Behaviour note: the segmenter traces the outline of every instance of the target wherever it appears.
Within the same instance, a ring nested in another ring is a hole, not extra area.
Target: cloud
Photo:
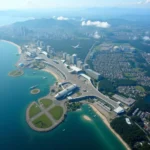
[[[137,40],[138,38],[139,37],[135,36],[134,35],[133,40]]]
[[[93,36],[93,38],[98,39],[102,38],[101,37],[97,31],[96,31]]]
[[[62,16],[58,17],[57,16],[57,20],[61,20],[60,21],[64,20],[68,20],[70,19]]]
[[[143,39],[145,41],[150,41],[150,37],[148,36],[144,36]]]
[[[109,28],[110,26],[111,25],[106,22],[94,21],[93,22],[89,20],[86,22],[87,21],[82,21],[81,25],[84,26],[93,26],[101,28]]]
[[[136,3],[140,5],[145,4],[149,4],[150,2],[150,0],[141,0],[143,1],[139,1]]]

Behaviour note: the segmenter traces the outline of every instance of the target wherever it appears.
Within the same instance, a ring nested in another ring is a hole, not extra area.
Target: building
[[[82,71],[83,70],[75,66],[70,66],[70,67],[72,70],[73,71],[76,73],[81,73]]]
[[[114,110],[115,113],[120,114],[124,113],[124,109],[123,108],[119,106],[120,107],[118,107],[115,109]]]
[[[83,70],[85,70],[89,68],[89,65],[87,64],[83,64],[82,67]]]
[[[50,53],[51,46],[48,45],[47,48],[47,52]]]
[[[78,60],[77,63],[77,67],[81,69],[82,69],[83,63],[82,61]]]
[[[66,61],[69,63],[71,63],[71,58],[70,54],[67,54],[66,57]]]
[[[66,60],[67,53],[63,53],[63,59]]]
[[[72,94],[74,91],[75,90],[77,89],[77,85],[75,84],[72,85],[67,88],[56,94],[55,98],[57,99],[61,99],[66,97]]]
[[[43,48],[44,46],[44,45],[43,41],[40,41],[40,48]]]
[[[71,58],[71,63],[75,65],[76,65],[77,61],[77,55],[75,54],[73,54]]]
[[[130,106],[135,103],[135,100],[131,98],[126,98],[122,96],[116,94],[114,95],[113,96],[113,97],[115,100],[120,101],[125,104],[129,106]]]
[[[101,75],[98,73],[90,69],[85,69],[85,72],[92,78],[96,80],[100,80],[101,79]]]

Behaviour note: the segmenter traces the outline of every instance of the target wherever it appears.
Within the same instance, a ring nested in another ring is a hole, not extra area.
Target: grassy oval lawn
[[[29,117],[31,118],[36,115],[40,112],[41,112],[41,110],[37,104],[33,104],[30,108],[29,113]]]
[[[53,107],[53,108],[49,110],[49,112],[53,117],[55,120],[58,120],[62,117],[63,113],[63,108],[60,106],[57,106]]]
[[[52,121],[44,114],[42,115],[36,119],[32,122],[37,128],[48,128],[52,126]]]
[[[40,100],[40,104],[43,104],[44,107],[47,108],[51,105],[52,105],[53,101],[50,99],[45,98]]]

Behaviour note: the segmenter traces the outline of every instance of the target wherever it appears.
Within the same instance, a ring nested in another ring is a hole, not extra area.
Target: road
[[[94,87],[90,81],[87,83],[82,82],[79,78],[78,75],[73,74],[69,73],[69,71],[68,70],[60,60],[56,60],[59,62],[58,64],[52,61],[54,60],[50,59],[43,55],[39,56],[44,58],[42,59],[45,59],[45,63],[50,65],[49,68],[50,70],[52,66],[57,69],[57,73],[59,69],[59,71],[65,76],[64,82],[72,82],[70,83],[75,84],[81,89],[79,90],[85,91],[85,90],[88,92],[83,92],[82,97],[87,96],[93,96],[97,97],[101,99],[107,103],[109,103],[114,109],[118,107],[118,106],[117,102],[116,102],[108,97],[109,96],[106,96],[100,92]]]

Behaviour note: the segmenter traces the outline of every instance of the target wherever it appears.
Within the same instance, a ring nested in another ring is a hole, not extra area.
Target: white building
[[[77,62],[77,55],[75,54],[73,54],[71,58],[71,60],[72,58],[71,63],[75,65]]]

